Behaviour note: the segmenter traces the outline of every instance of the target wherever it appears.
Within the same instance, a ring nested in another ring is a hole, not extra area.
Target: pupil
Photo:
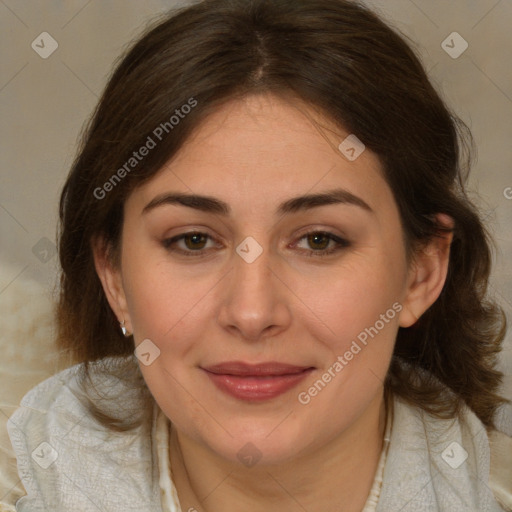
[[[312,248],[321,249],[321,250],[326,248],[329,242],[329,240],[325,235],[321,234],[313,234],[308,236],[308,241],[312,247]]]
[[[193,234],[186,237],[185,240],[188,249],[197,249],[201,243],[201,242],[205,243],[204,242],[205,237],[203,235],[199,234]]]

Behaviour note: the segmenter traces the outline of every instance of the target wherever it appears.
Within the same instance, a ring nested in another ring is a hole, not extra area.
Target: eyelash
[[[350,246],[350,242],[329,232],[323,231],[312,231],[306,233],[299,238],[298,242],[312,235],[320,235],[328,238],[330,242],[335,242],[336,245],[331,249],[315,250],[305,250],[308,257],[325,257]],[[177,252],[188,257],[203,257],[207,255],[207,249],[195,250],[187,250],[172,248],[172,245],[183,239],[196,235],[199,235],[212,239],[208,234],[196,231],[181,234],[169,239],[163,240],[162,245],[171,252]]]

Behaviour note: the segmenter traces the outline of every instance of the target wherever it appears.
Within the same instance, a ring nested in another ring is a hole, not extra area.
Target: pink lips
[[[254,365],[237,361],[231,361],[203,368],[207,375],[219,389],[236,398],[247,401],[264,401],[275,397],[294,387],[315,369],[305,366],[298,366],[275,362],[271,362]]]

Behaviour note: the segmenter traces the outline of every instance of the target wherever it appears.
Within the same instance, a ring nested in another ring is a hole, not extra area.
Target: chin
[[[292,415],[283,421],[287,414],[283,414],[278,420],[257,420],[251,419],[242,423],[238,421],[230,426],[229,422],[222,423],[230,434],[224,433],[220,439],[202,439],[214,452],[233,463],[242,464],[249,468],[255,465],[270,465],[283,463],[297,456],[306,446],[306,440],[304,434],[306,427],[290,421]]]

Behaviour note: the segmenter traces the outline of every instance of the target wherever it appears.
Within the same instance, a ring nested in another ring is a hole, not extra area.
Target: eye
[[[212,238],[208,234],[200,232],[189,232],[167,239],[162,242],[163,246],[170,251],[180,253],[187,256],[203,256],[207,250],[213,246],[207,247],[209,241],[215,246]]]
[[[305,243],[309,247],[303,248],[309,256],[327,256],[347,247],[351,244],[346,240],[335,235],[333,233],[321,231],[314,231],[303,235],[295,246],[299,247]]]
[[[162,244],[168,251],[177,253],[186,256],[199,257],[204,256],[212,249],[218,248],[219,244],[214,241],[208,234],[201,232],[190,232],[181,234],[171,238],[163,240]],[[309,256],[315,256],[319,257],[333,254],[351,245],[348,241],[329,232],[321,231],[315,231],[304,234],[294,246],[300,249]],[[303,247],[305,243],[308,247]]]

